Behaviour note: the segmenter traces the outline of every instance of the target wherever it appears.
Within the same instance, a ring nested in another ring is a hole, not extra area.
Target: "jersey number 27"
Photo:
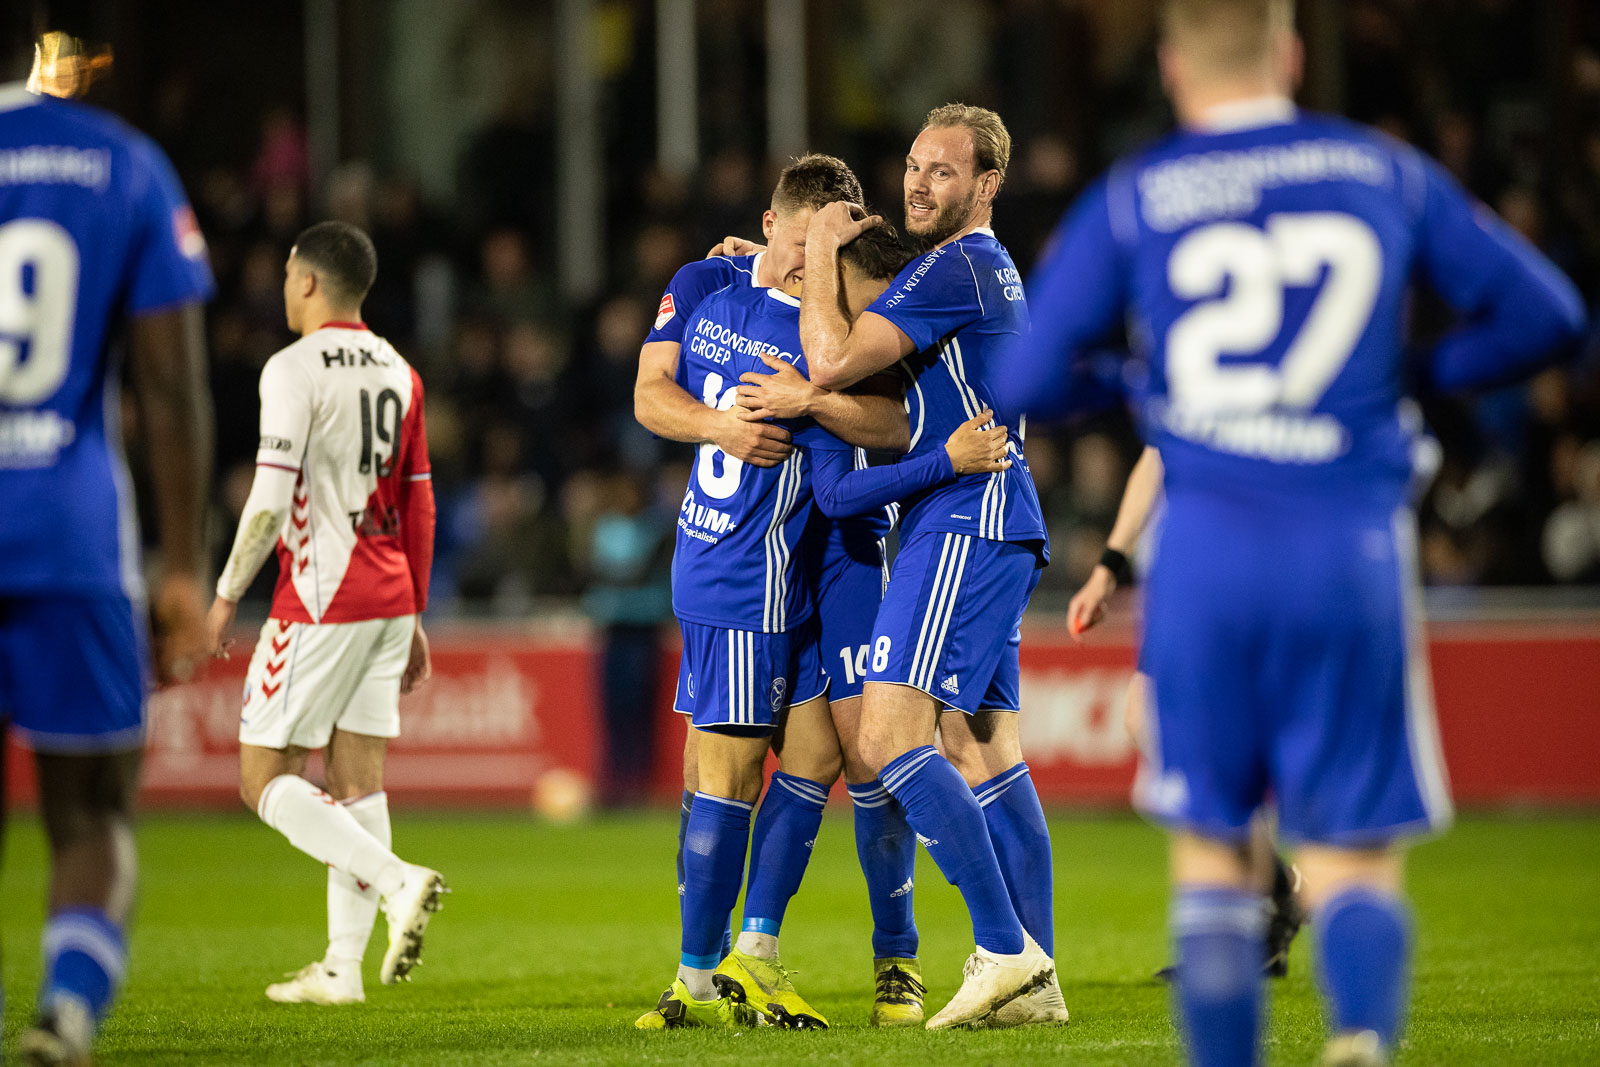
[[[1276,407],[1304,410],[1314,407],[1347,363],[1368,324],[1378,295],[1382,269],[1381,249],[1374,231],[1361,219],[1336,211],[1269,215],[1263,229],[1237,222],[1216,223],[1191,231],[1175,244],[1168,261],[1168,287],[1178,299],[1200,301],[1179,317],[1166,334],[1166,370],[1172,401],[1194,413],[1252,414]],[[1285,288],[1314,286],[1323,283],[1300,330],[1290,339],[1279,364],[1220,361],[1223,355],[1256,356],[1272,346],[1283,330]]]

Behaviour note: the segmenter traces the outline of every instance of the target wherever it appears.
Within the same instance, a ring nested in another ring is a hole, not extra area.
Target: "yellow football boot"
[[[639,1017],[634,1024],[638,1029],[662,1029],[692,1027],[732,1029],[768,1025],[761,1015],[747,1004],[737,1003],[725,996],[706,1001],[694,1000],[682,979],[675,979],[661,997],[656,1008]]]
[[[735,949],[720,963],[713,976],[713,982],[718,992],[731,1001],[754,1009],[773,1025],[790,1029],[827,1029],[827,1020],[798,994],[788,972],[776,958],[768,959],[754,956]]]
[[[876,993],[870,1016],[870,1025],[877,1027],[921,1026],[924,1021],[923,1001],[925,988],[921,980],[919,962],[914,958],[879,958],[874,960]]]

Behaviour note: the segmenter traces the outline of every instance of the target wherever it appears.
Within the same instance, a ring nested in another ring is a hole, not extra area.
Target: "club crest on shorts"
[[[786,677],[777,677],[772,684],[770,694],[771,707],[774,713],[780,712],[784,705],[787,688]]]
[[[659,331],[675,316],[675,307],[672,293],[665,293],[662,298],[658,308],[658,313],[655,319],[654,328]]]

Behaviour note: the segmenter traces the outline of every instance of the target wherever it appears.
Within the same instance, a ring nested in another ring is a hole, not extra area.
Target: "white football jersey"
[[[347,622],[407,615],[416,611],[412,579],[401,533],[403,484],[430,478],[420,377],[389,343],[359,324],[329,323],[275,354],[263,368],[260,383],[261,413],[257,463],[298,472],[292,505],[276,546],[280,570],[271,617],[302,622]]]

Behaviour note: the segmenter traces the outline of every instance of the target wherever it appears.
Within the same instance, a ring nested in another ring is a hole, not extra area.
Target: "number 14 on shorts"
[[[889,636],[885,635],[877,638],[875,645],[862,644],[853,649],[847,646],[838,650],[838,654],[842,661],[846,683],[852,685],[865,678],[867,671],[867,659],[870,646],[872,654],[872,670],[880,672],[886,669],[892,642]]]

